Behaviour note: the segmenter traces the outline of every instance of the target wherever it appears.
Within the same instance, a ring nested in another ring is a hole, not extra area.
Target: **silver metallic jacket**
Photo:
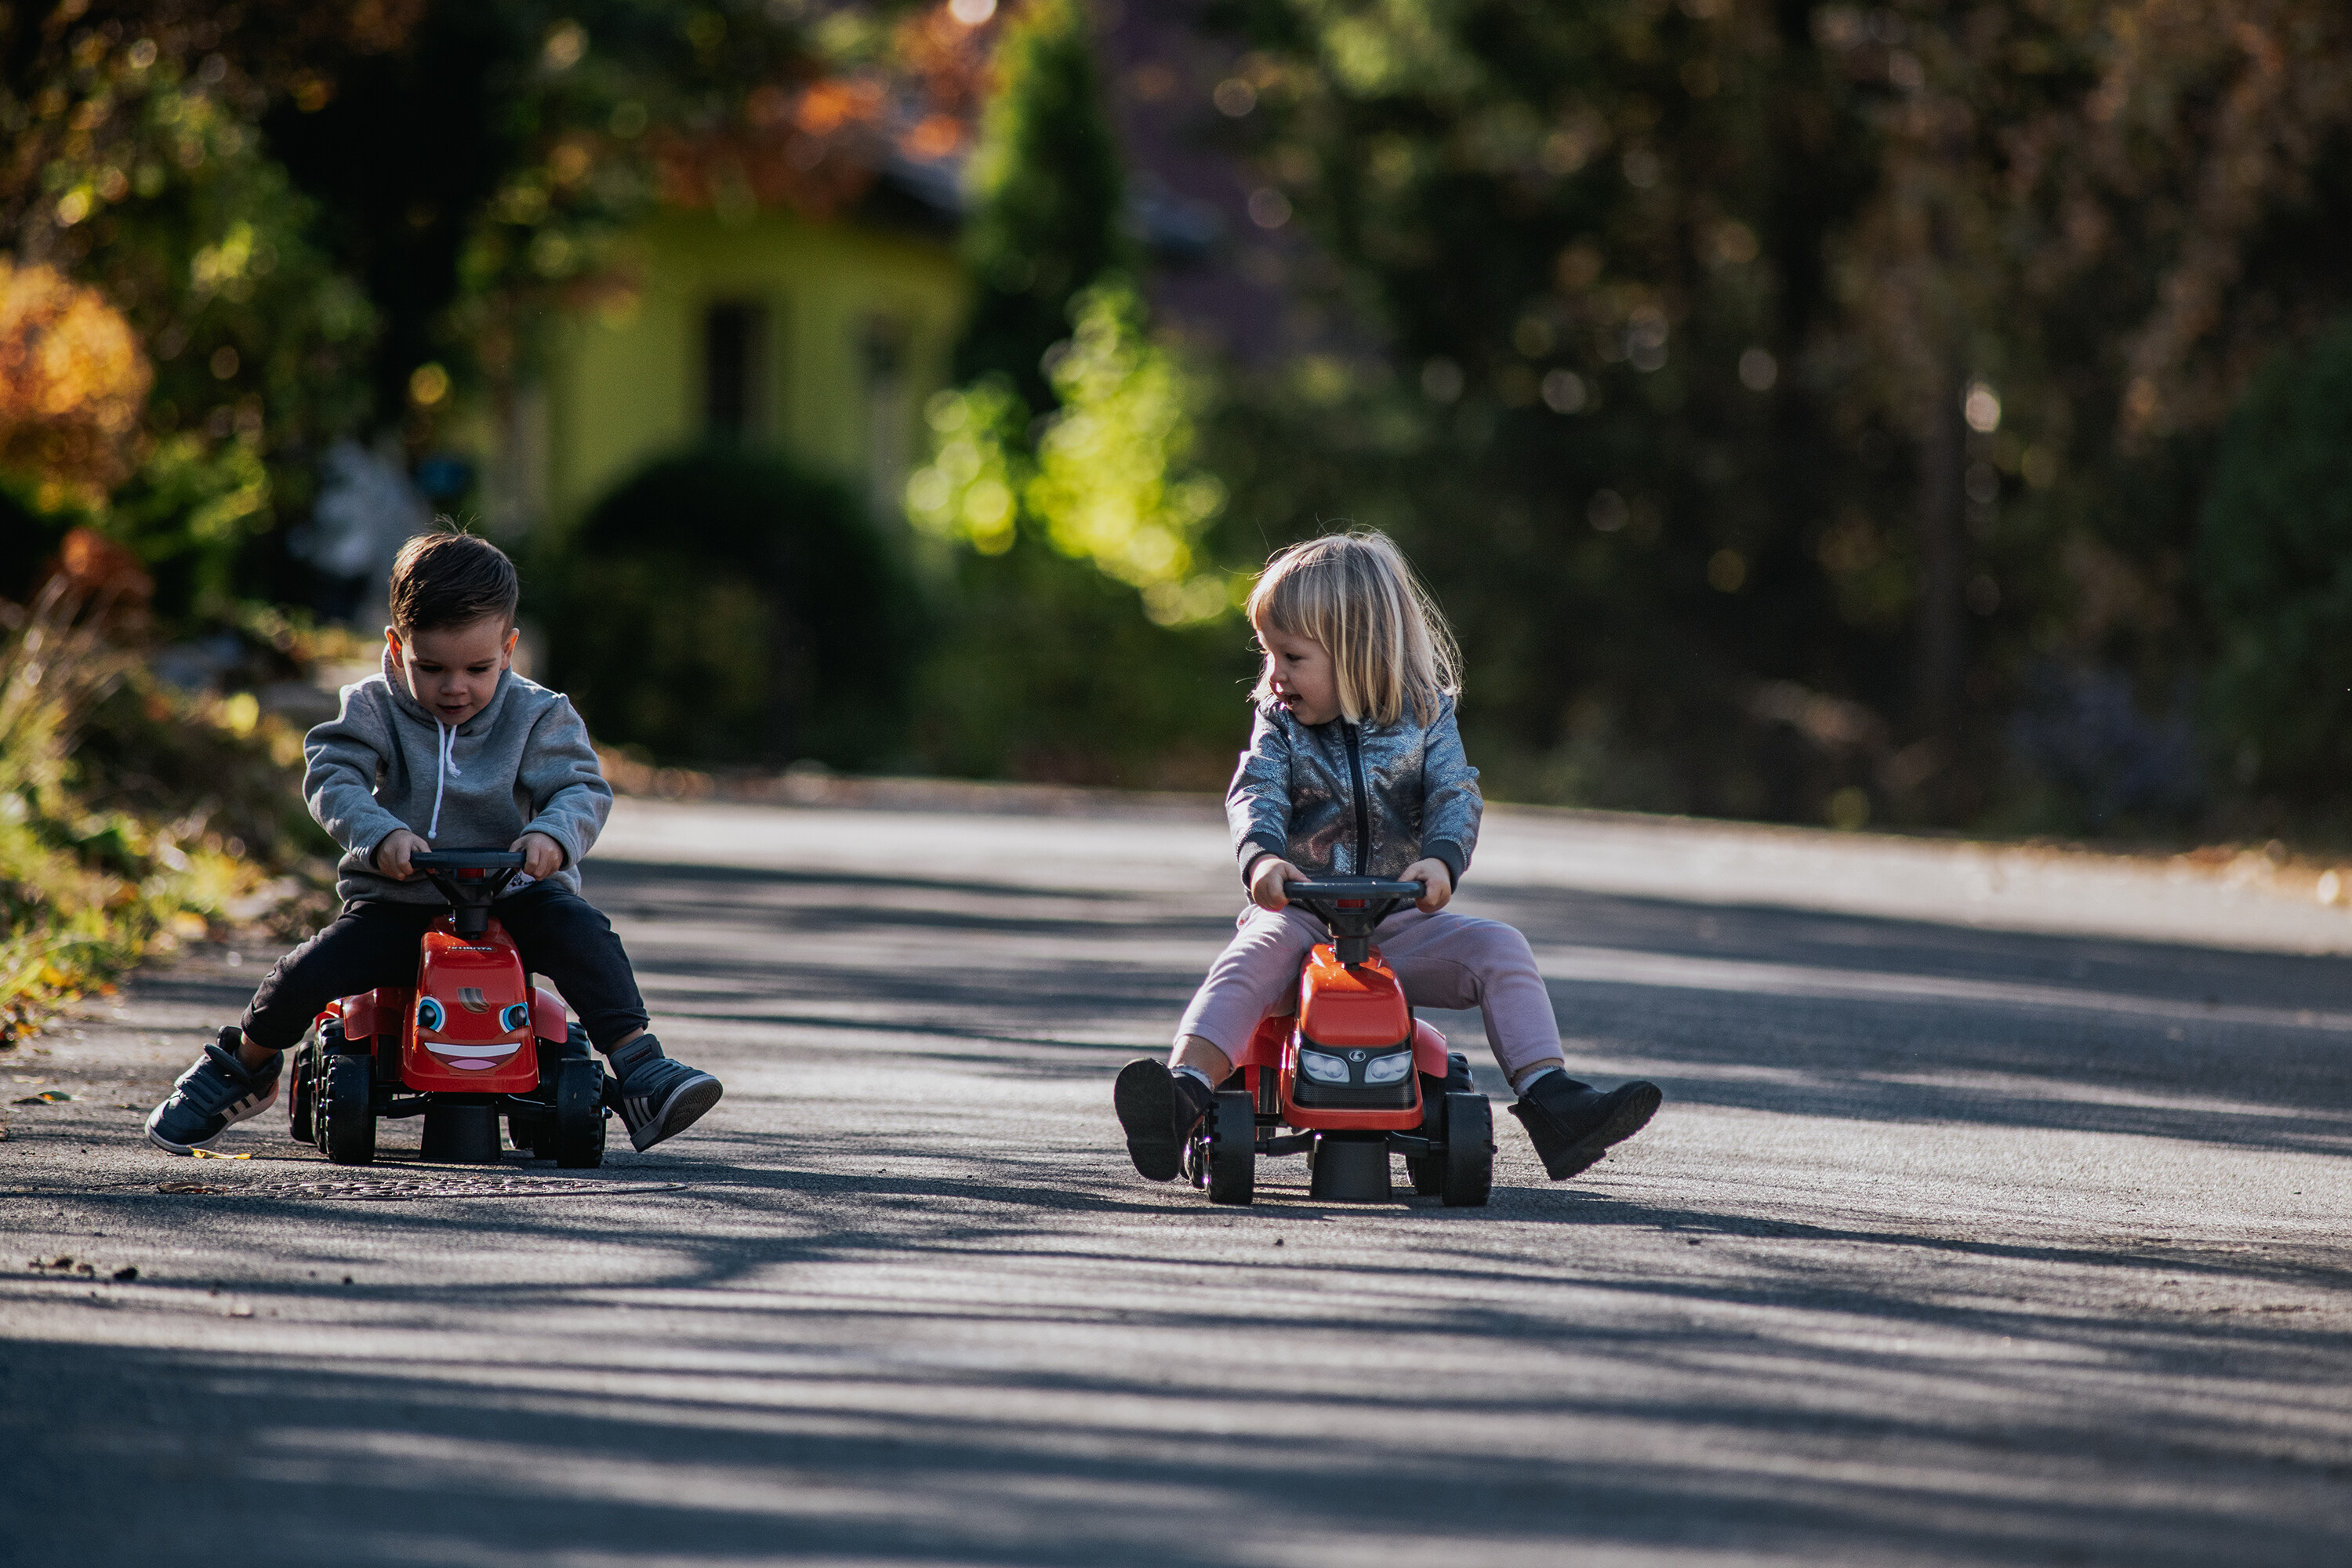
[[[1423,727],[1407,711],[1396,723],[1352,725],[1341,719],[1310,728],[1277,704],[1262,705],[1225,799],[1228,820],[1244,883],[1255,861],[1266,854],[1280,856],[1311,876],[1357,874],[1395,879],[1414,860],[1433,857],[1445,863],[1458,887],[1475,847],[1483,809],[1477,771],[1466,762],[1451,699],[1443,699],[1435,722]]]

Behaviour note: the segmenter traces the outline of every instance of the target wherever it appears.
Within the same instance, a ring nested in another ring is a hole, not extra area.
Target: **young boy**
[[[478,848],[504,844],[526,860],[493,909],[530,971],[546,975],[575,1011],[619,1083],[623,1120],[637,1151],[683,1131],[721,1098],[719,1080],[664,1056],[624,952],[606,918],[580,896],[578,866],[608,817],[613,797],[583,725],[567,698],[511,672],[520,583],[510,561],[490,542],[462,532],[444,531],[410,539],[393,567],[383,672],[343,689],[341,714],[307,735],[305,797],[312,815],[345,851],[339,867],[342,910],[331,924],[278,963],[257,989],[238,1026],[224,1028],[147,1121],[152,1142],[184,1155],[275,1101],[284,1049],[297,1043],[327,1001],[376,988],[415,984],[421,935],[447,908],[411,859],[435,847]]]

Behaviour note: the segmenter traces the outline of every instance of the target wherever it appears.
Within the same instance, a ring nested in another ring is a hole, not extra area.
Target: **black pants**
[[[448,911],[441,905],[353,900],[329,925],[278,962],[257,991],[241,1021],[247,1037],[262,1047],[282,1051],[298,1042],[320,1010],[331,1000],[388,986],[415,985],[421,938],[433,921]],[[650,1021],[625,951],[605,916],[582,898],[555,883],[541,882],[495,902],[492,912],[517,943],[527,971],[545,975],[577,1014],[595,1047],[603,1051]]]

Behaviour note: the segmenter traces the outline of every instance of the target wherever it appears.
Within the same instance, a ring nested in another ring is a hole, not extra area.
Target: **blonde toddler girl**
[[[1262,1018],[1295,983],[1304,955],[1325,933],[1316,919],[1287,905],[1286,883],[1323,876],[1361,875],[1425,883],[1421,900],[1381,923],[1374,938],[1414,1006],[1481,1010],[1492,1051],[1519,1099],[1512,1107],[1553,1180],[1572,1177],[1646,1123],[1663,1099],[1656,1085],[1636,1080],[1607,1093],[1567,1076],[1555,1015],[1525,937],[1510,925],[1444,912],[1475,849],[1483,802],[1456,728],[1457,655],[1442,616],[1391,540],[1367,530],[1319,538],[1277,553],[1254,588],[1246,610],[1265,655],[1254,730],[1227,795],[1227,816],[1251,905],[1185,1012],[1168,1063],[1140,1058],[1120,1071],[1113,1096],[1136,1169],[1152,1181],[1173,1179],[1185,1144]]]

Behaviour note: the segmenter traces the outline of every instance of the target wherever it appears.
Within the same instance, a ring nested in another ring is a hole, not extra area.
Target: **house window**
[[[704,394],[706,431],[715,438],[743,441],[755,439],[764,434],[765,416],[764,353],[766,329],[765,312],[756,304],[725,300],[707,307],[704,321]]]

